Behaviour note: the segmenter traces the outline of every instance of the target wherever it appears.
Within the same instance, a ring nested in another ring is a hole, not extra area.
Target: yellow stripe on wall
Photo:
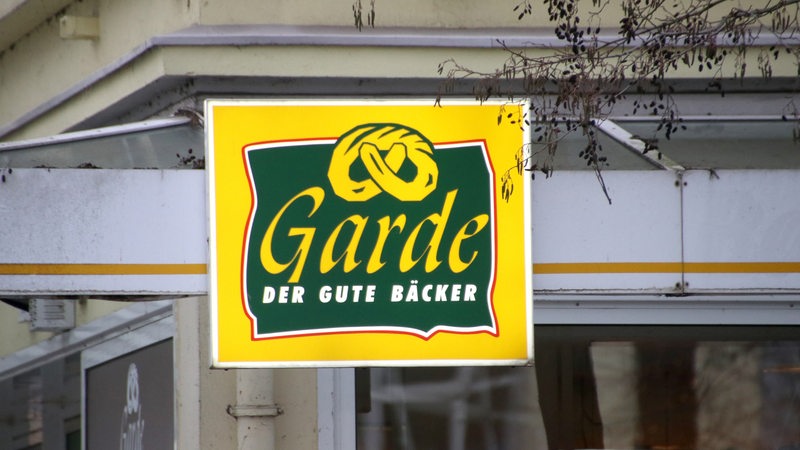
[[[675,262],[613,262],[609,263],[541,263],[533,265],[533,273],[538,275],[547,274],[588,274],[611,273],[742,273],[800,273],[800,262],[689,262],[685,263]]]
[[[800,272],[800,262],[744,262],[740,263],[728,262],[690,262],[684,264],[686,273],[795,273]]]
[[[207,264],[201,264],[0,264],[0,275],[201,275],[207,273]]]

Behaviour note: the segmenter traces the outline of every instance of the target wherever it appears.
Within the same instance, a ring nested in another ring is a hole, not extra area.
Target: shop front
[[[4,448],[107,448],[111,441],[132,449],[149,442],[172,442],[186,449],[204,439],[197,427],[207,427],[235,442],[236,427],[250,420],[268,424],[266,435],[280,444],[282,431],[307,448],[792,448],[798,444],[800,340],[797,305],[800,284],[800,237],[795,226],[800,213],[791,196],[800,182],[799,162],[789,123],[765,117],[686,117],[686,130],[660,145],[661,157],[642,156],[636,137],[652,133],[658,122],[617,118],[598,126],[611,166],[602,172],[612,202],[603,195],[593,171],[579,168],[580,137],[565,140],[552,178],[537,174],[530,184],[533,303],[533,359],[531,364],[403,363],[318,363],[316,368],[208,370],[215,357],[209,333],[216,326],[208,305],[206,174],[199,162],[204,131],[184,118],[147,122],[47,139],[0,145],[4,166],[3,207],[18,214],[3,215],[4,229],[27,230],[5,240],[2,280],[7,303],[21,305],[27,297],[62,298],[74,303],[79,315],[86,302],[111,300],[108,314],[2,358],[2,388],[12,400],[3,406],[8,423],[0,435]],[[260,303],[281,302],[279,288],[271,298],[261,290]],[[239,312],[247,322],[247,309],[238,301]]]

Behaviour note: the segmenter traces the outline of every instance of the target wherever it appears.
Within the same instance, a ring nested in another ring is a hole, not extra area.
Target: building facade
[[[355,29],[350,2],[300,1],[8,0],[0,3],[0,300],[0,449],[177,448],[181,449],[602,448],[796,448],[800,443],[800,327],[800,230],[800,204],[793,198],[800,187],[800,151],[793,139],[794,123],[782,118],[796,101],[797,66],[776,62],[770,81],[756,75],[736,83],[724,96],[708,91],[699,75],[678,72],[673,82],[686,129],[660,144],[658,154],[644,151],[644,139],[657,131],[659,119],[632,112],[634,97],[621,102],[597,128],[611,164],[604,173],[610,204],[580,158],[580,136],[564,137],[552,177],[536,176],[531,182],[535,357],[529,367],[210,369],[207,181],[205,177],[203,103],[208,99],[430,99],[432,105],[442,86],[437,66],[447,59],[490,72],[507,58],[499,43],[540,53],[555,43],[543,18],[519,23],[511,4],[464,0],[378,2],[376,28]],[[452,96],[472,97],[471,81],[455,84]],[[615,27],[615,13],[611,7],[602,19]]]

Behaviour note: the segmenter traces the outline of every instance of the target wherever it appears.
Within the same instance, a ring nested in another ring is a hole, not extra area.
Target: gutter
[[[511,47],[544,48],[558,45],[557,38],[546,36],[544,30],[534,33],[520,29],[449,29],[395,28],[371,29],[359,32],[349,27],[316,26],[248,25],[224,25],[218,26],[196,25],[176,32],[152,37],[112,63],[98,70],[71,87],[8,123],[0,125],[0,139],[20,129],[61,105],[155,49],[173,47],[194,47],[217,46],[235,47],[256,46],[305,46],[405,48],[416,47],[445,48],[470,48],[481,49],[502,48],[502,42]]]
[[[549,29],[502,28],[458,29],[424,28],[384,28],[357,30],[353,27],[331,26],[249,25],[194,25],[175,32],[152,37],[112,63],[98,70],[71,87],[8,123],[0,125],[0,139],[20,129],[61,105],[155,49],[173,47],[194,47],[301,46],[336,47],[429,48],[451,48],[500,49],[504,47],[527,49],[544,49],[562,46],[563,42],[554,37]],[[758,37],[756,45],[774,45],[778,40],[773,37]],[[618,37],[612,32],[605,32],[597,37],[602,41]]]

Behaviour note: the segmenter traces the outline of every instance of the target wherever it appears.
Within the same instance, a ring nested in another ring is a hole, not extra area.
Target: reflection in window
[[[536,330],[536,367],[383,368],[371,370],[371,410],[358,418],[358,443],[360,449],[560,449],[597,448],[622,449],[800,449],[800,330],[792,327],[541,327]]]
[[[358,428],[360,449],[409,449],[440,448],[463,449],[533,448],[531,444],[544,436],[535,432],[541,429],[541,420],[536,402],[535,378],[530,368],[516,368],[461,367],[430,369],[402,369],[388,368],[371,370],[372,402],[371,412],[360,417]]]
[[[59,359],[31,371],[0,381],[0,448],[12,450],[35,449],[45,448],[43,444],[47,443],[46,448],[71,450],[80,450],[80,409],[81,405],[80,370],[80,358],[78,353],[63,359]]]

